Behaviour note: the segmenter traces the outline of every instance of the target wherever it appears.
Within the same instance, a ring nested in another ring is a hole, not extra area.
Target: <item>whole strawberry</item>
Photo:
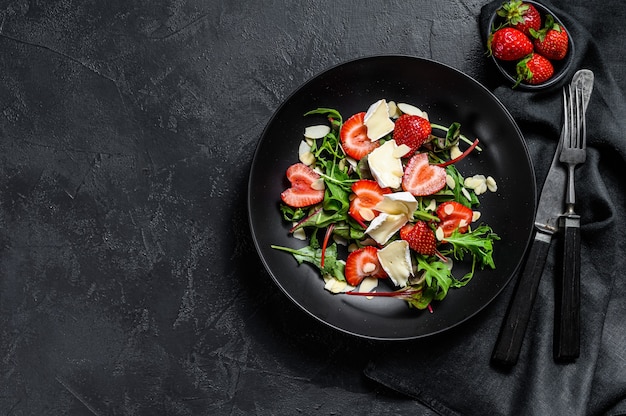
[[[400,238],[408,242],[410,248],[419,253],[425,255],[432,255],[436,253],[436,239],[433,231],[425,221],[418,221],[414,224],[407,224],[400,229]]]
[[[393,138],[398,146],[403,144],[408,146],[412,150],[405,156],[409,156],[415,152],[428,138],[432,131],[432,127],[429,121],[421,116],[404,114],[396,120],[393,132]]]
[[[499,16],[504,18],[508,26],[515,28],[519,30],[526,35],[530,37],[531,29],[537,31],[541,28],[541,16],[537,9],[531,4],[516,0],[512,0],[503,4],[496,12]]]
[[[537,53],[533,53],[532,55],[522,60],[516,65],[517,79],[517,85],[521,82],[525,82],[534,85],[543,83],[552,77],[554,73],[554,68],[550,60]]]
[[[487,47],[490,53],[496,58],[506,61],[515,61],[521,59],[530,54],[533,50],[533,45],[530,39],[522,32],[512,27],[504,27],[495,31],[489,38]]]
[[[540,30],[536,31],[532,29],[531,34],[534,39],[533,43],[536,51],[548,59],[559,60],[563,59],[567,53],[569,45],[569,41],[568,34],[562,26],[555,22],[553,16],[549,15],[546,18],[545,26]]]

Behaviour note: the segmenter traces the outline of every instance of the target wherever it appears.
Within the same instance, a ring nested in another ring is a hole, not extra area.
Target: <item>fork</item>
[[[559,159],[563,163],[567,165],[568,175],[566,197],[566,211],[562,216],[564,230],[563,265],[561,279],[559,287],[561,295],[557,297],[557,305],[558,311],[555,323],[555,334],[554,355],[557,360],[568,361],[576,359],[580,353],[580,216],[574,212],[575,202],[575,186],[574,177],[576,166],[585,162],[586,158],[586,126],[582,87],[578,84],[564,89],[564,122],[562,148]]]

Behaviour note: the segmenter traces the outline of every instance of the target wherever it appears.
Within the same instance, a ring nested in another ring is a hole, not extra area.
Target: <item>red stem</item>
[[[396,297],[400,296],[400,294],[396,292],[363,292],[347,291],[349,292],[344,292],[345,294],[359,296],[364,296],[383,297]]]
[[[446,162],[441,163],[436,165],[440,167],[445,167],[447,166],[458,162],[467,156],[470,152],[474,150],[478,144],[479,143],[479,139],[477,138],[462,154],[455,158]]]
[[[320,207],[311,214],[306,217],[302,219],[293,226],[289,231],[291,233],[293,233],[300,225],[319,213],[322,209],[322,207]]]
[[[325,253],[330,237],[332,234],[335,225],[336,224],[332,223],[327,228],[321,249],[322,249],[320,261],[320,265],[323,269],[324,266],[325,258]]]

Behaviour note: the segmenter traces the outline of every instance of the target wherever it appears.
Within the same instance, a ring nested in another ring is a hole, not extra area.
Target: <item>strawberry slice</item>
[[[377,182],[372,180],[363,179],[356,182],[352,185],[351,189],[355,196],[350,202],[349,213],[354,219],[360,222],[370,221],[380,213],[372,209],[383,199],[383,195],[391,192],[390,188],[383,188],[379,186]]]
[[[444,168],[434,165],[429,164],[427,153],[416,153],[409,161],[406,167],[402,180],[402,187],[405,191],[409,192],[415,196],[427,196],[435,193],[442,189],[446,184],[446,172]]]
[[[366,246],[350,253],[346,259],[345,272],[346,281],[352,286],[358,286],[363,280],[366,277],[386,278],[387,274],[381,266],[377,255],[378,249],[372,246]]]
[[[452,233],[452,232],[458,228],[459,232],[466,233],[473,218],[473,213],[472,209],[456,201],[448,201],[441,204],[437,207],[436,214],[441,219],[440,226],[444,233],[444,237],[449,237]]]
[[[421,254],[428,255],[432,255],[436,253],[436,239],[433,231],[425,221],[418,221],[413,224],[407,224],[400,229],[400,235],[401,239],[407,241],[411,249]]]
[[[292,207],[299,208],[313,205],[322,201],[324,197],[324,189],[319,190],[313,188],[313,183],[319,180],[321,176],[308,166],[302,163],[296,163],[288,168],[286,172],[287,178],[292,186],[281,193],[281,198],[284,203]]]
[[[360,112],[352,116],[344,122],[340,130],[340,140],[345,153],[356,160],[359,160],[381,145],[378,141],[371,141],[367,135],[367,128],[364,123],[365,112]]]

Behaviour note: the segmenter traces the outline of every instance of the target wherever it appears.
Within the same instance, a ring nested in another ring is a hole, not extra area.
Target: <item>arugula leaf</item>
[[[462,260],[467,253],[473,257],[473,261],[477,263],[481,268],[488,267],[495,269],[493,257],[493,241],[500,239],[498,235],[494,233],[490,226],[484,224],[463,234],[456,230],[448,237],[444,240],[452,245],[452,253],[455,259]]]
[[[429,261],[429,259],[421,255],[417,255],[417,271],[423,271],[422,277],[428,287],[434,289],[433,298],[436,300],[442,300],[447,294],[449,289],[453,283],[452,274],[449,265],[446,264],[440,261]]]
[[[281,202],[280,210],[283,215],[284,220],[291,222],[296,222],[302,219],[306,216],[306,212],[304,209],[291,207]]]
[[[337,258],[337,245],[334,243],[327,247],[324,258],[324,267],[321,266],[322,249],[314,233],[311,237],[309,245],[299,249],[295,249],[283,246],[271,245],[271,248],[291,253],[299,264],[306,262],[316,267],[323,276],[331,276],[338,280],[346,281],[344,273],[345,267],[345,263]]]
[[[316,114],[325,115],[329,118],[334,119],[332,120],[337,120],[339,124],[342,124],[342,117],[340,113],[336,110],[331,108],[319,108],[307,112],[303,115],[306,116]]]

